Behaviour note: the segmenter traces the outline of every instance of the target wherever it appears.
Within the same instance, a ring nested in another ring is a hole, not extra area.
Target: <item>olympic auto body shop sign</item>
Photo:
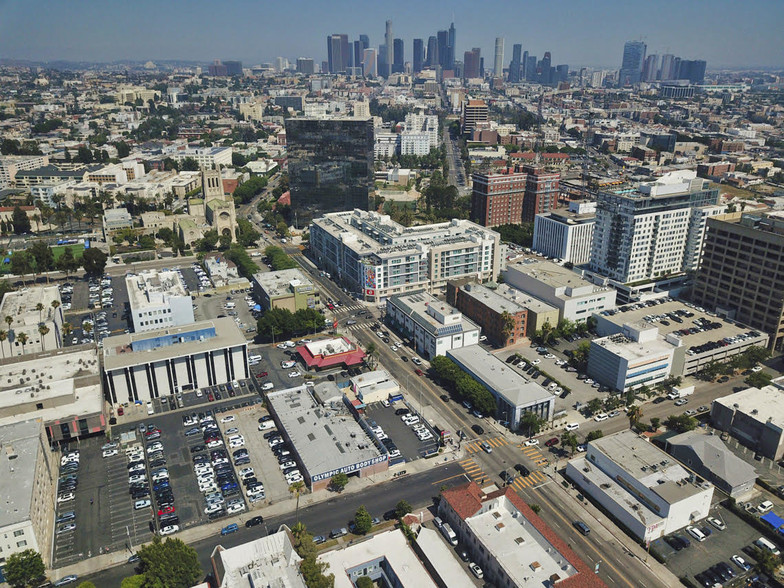
[[[349,474],[370,466],[383,462],[388,460],[388,455],[385,453],[374,458],[346,466],[330,471],[312,476],[312,482],[316,482],[325,479],[330,478],[336,474],[341,473]]]

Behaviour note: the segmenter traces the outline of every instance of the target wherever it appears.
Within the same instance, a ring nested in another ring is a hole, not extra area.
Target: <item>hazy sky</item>
[[[412,38],[432,36],[455,20],[458,58],[472,47],[481,47],[487,68],[492,66],[495,36],[505,37],[504,65],[509,65],[513,43],[522,43],[523,49],[541,58],[545,51],[551,51],[553,64],[620,67],[623,43],[633,38],[647,41],[649,54],[669,52],[686,58],[707,60],[709,69],[723,67],[784,66],[784,0],[509,0],[399,0],[391,2],[328,0],[137,0],[130,2],[115,0],[0,0],[0,58],[92,61],[177,59],[203,61],[215,59],[240,59],[247,65],[272,61],[277,56],[326,59],[326,36],[331,33],[347,33],[352,41],[361,33],[369,34],[372,47],[383,42],[385,20],[392,19],[394,36],[405,40],[405,60],[411,60]]]

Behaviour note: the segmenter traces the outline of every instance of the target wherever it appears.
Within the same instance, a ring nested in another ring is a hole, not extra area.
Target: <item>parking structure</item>
[[[379,444],[389,450],[387,438],[392,441],[400,453],[400,457],[390,454],[390,464],[395,463],[399,460],[412,461],[420,458],[438,449],[438,436],[425,419],[420,417],[418,422],[409,425],[400,418],[404,416],[417,416],[414,411],[403,402],[397,401],[386,406],[380,402],[370,403],[365,410],[365,421],[375,437],[378,439],[378,434],[374,431],[374,427],[381,427],[386,438],[379,439]],[[431,435],[421,438],[413,427],[417,425],[423,427]],[[398,411],[408,410],[407,414],[397,414]]]

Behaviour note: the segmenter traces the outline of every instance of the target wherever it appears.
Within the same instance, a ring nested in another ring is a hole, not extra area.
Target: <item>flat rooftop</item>
[[[598,286],[587,280],[574,271],[551,261],[529,257],[507,265],[507,269],[514,269],[554,289],[563,288],[577,289],[586,287],[590,287],[593,292],[606,291],[607,287]],[[561,295],[562,299],[571,297],[566,295]]]
[[[10,325],[4,323],[2,329],[12,329],[27,326],[36,326],[40,323],[54,320],[55,309],[51,305],[53,301],[61,302],[58,286],[43,286],[41,287],[27,287],[14,292],[9,292],[4,295],[0,307],[0,316],[5,317],[9,316],[14,320]],[[39,303],[43,305],[43,309],[39,312],[36,307]]]
[[[247,340],[232,318],[225,317],[197,322],[187,325],[177,326],[138,333],[121,334],[105,338],[103,342],[103,351],[104,367],[106,371],[127,367],[214,350],[247,345]]]
[[[776,385],[770,385],[762,388],[751,387],[746,389],[714,400],[713,402],[739,412],[756,421],[763,426],[769,423],[784,430],[784,392]]]
[[[597,451],[604,454],[634,479],[670,504],[677,502],[706,490],[699,484],[706,483],[697,477],[693,483],[688,480],[694,474],[687,470],[671,456],[650,442],[627,430],[592,441],[588,445],[588,456]]]
[[[517,303],[535,313],[558,312],[557,308],[537,298],[533,297],[527,293],[516,289],[506,284],[499,284],[496,292],[498,295]]]
[[[425,292],[421,291],[412,294],[400,295],[394,295],[388,301],[399,308],[413,320],[429,332],[437,336],[478,330],[479,326],[474,323],[463,315],[457,309]],[[428,313],[430,306],[441,315],[448,317],[460,316],[460,320],[454,324],[450,322],[446,324],[441,322],[434,316]]]
[[[134,275],[127,275],[126,283],[131,309],[139,309],[147,306],[165,304],[169,298],[178,296],[185,297],[189,295],[178,273],[171,270],[162,271],[154,270],[146,270]]]
[[[431,566],[442,583],[450,588],[475,588],[475,585],[453,551],[444,540],[440,532],[428,528],[423,526],[419,531],[416,541],[418,547],[423,556]]]
[[[300,270],[296,268],[268,272],[261,272],[254,274],[253,278],[264,290],[270,298],[275,298],[288,295],[293,294],[293,289],[302,286],[309,286],[315,289],[312,281]]]
[[[675,334],[680,338],[686,347],[699,346],[709,342],[740,335],[749,332],[750,328],[735,322],[718,317],[714,313],[697,309],[693,304],[665,298],[644,303],[635,303],[624,305],[612,310],[606,310],[598,313],[597,317],[601,318],[597,331],[602,335],[607,335],[609,330],[621,331],[625,323],[632,323],[647,322],[658,328],[660,335]],[[720,328],[687,334],[676,333],[685,329],[695,327],[695,321],[707,321],[720,324]],[[684,311],[692,316],[676,315],[683,322],[679,323],[669,315],[678,311]],[[603,325],[604,320],[615,326]]]
[[[505,296],[480,284],[470,283],[459,287],[462,292],[500,313],[505,311],[511,314],[515,314],[524,311],[527,307],[514,298]]]
[[[413,552],[401,530],[398,529],[377,534],[370,538],[340,549],[331,550],[318,556],[319,561],[330,565],[326,573],[335,575],[334,588],[356,588],[348,573],[354,569],[363,568],[369,563],[378,560],[386,560],[403,588],[437,588],[436,584],[431,578],[423,565]]]
[[[285,529],[275,533],[255,539],[231,548],[224,548],[219,545],[213,550],[212,559],[219,559],[223,569],[223,577],[220,586],[226,588],[251,588],[255,586],[263,586],[273,588],[307,588],[304,580],[299,571],[299,564],[302,559],[297,555]]]
[[[334,403],[330,406],[325,406],[318,403],[306,385],[269,393],[267,399],[284,429],[312,480],[317,482],[320,478],[314,477],[382,457],[381,453],[367,434],[342,402]]]
[[[39,418],[0,426],[0,470],[3,474],[0,478],[0,528],[23,522],[29,519],[38,453],[43,450],[40,439],[42,423]]]
[[[527,379],[512,367],[478,345],[474,345],[448,351],[447,356],[466,366],[484,385],[494,390],[503,397],[513,406],[525,406],[546,401],[555,398],[553,394],[540,385]]]
[[[670,353],[675,347],[671,344],[666,342],[658,337],[654,339],[641,342],[635,341],[619,333],[600,338],[594,339],[591,343],[602,347],[606,349],[610,352],[631,362],[648,358],[653,358]]]

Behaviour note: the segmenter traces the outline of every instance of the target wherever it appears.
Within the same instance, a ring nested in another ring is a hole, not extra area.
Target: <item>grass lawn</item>
[[[51,246],[55,262],[62,256],[67,248],[71,249],[75,258],[79,259],[82,255],[84,248],[84,244],[75,244],[71,245]],[[0,274],[7,274],[11,273],[11,264],[10,261],[7,263],[0,263]],[[10,260],[13,254],[13,253],[6,256]],[[5,259],[1,257],[0,262]]]

